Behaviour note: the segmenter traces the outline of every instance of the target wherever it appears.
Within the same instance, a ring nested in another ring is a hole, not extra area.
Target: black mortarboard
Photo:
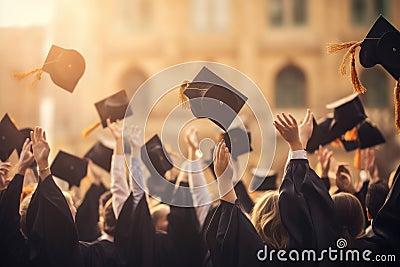
[[[189,100],[191,111],[196,118],[208,118],[224,130],[227,130],[247,100],[248,98],[217,75],[206,67],[203,67],[195,77],[191,83],[190,82],[181,94],[185,95]]]
[[[132,112],[129,106],[129,99],[125,90],[122,90],[118,92],[99,101],[95,103],[95,107],[97,111],[100,118],[100,122],[97,122],[89,127],[83,131],[83,136],[85,137],[90,134],[90,133],[101,124],[103,128],[107,127],[107,119],[109,118],[111,122],[115,122],[116,120],[120,120],[127,116],[131,116]]]
[[[239,156],[246,153],[253,151],[252,147],[251,146],[251,133],[244,130],[240,128],[234,128],[230,130],[223,134],[223,138],[233,158],[235,159]]]
[[[90,159],[97,165],[108,172],[110,172],[111,166],[111,162],[113,153],[113,149],[109,148],[100,142],[98,142],[93,146],[92,146],[88,152],[84,155],[84,157]]]
[[[73,185],[79,187],[81,180],[87,175],[87,171],[88,161],[85,159],[80,158],[74,155],[67,153],[63,151],[59,151],[52,164],[50,169],[52,174],[57,177],[68,182],[70,188]]]
[[[155,135],[141,147],[141,157],[143,162],[146,166],[150,173],[153,174],[157,173],[164,177],[165,173],[173,167],[172,162],[165,150],[158,135]]]
[[[331,123],[330,130],[342,134],[351,129],[361,122],[365,120],[367,117],[365,113],[364,109],[358,94],[353,94],[348,96],[347,96],[327,105],[326,104],[326,108],[333,109],[333,119]]]
[[[325,145],[340,137],[341,134],[330,130],[333,118],[333,114],[332,116],[328,116],[322,119],[318,122],[313,118],[313,131],[311,136],[308,142],[306,147],[306,151],[311,153],[318,149],[320,144],[321,145]]]
[[[12,153],[14,149],[18,148],[24,140],[17,128],[11,119],[8,114],[5,114],[0,123],[0,160],[4,162],[5,161],[9,158]]]
[[[356,140],[346,141],[344,137],[341,138],[341,141],[346,151],[350,151],[354,150],[358,148],[363,149],[373,147],[377,145],[385,143],[386,141],[382,134],[377,127],[370,122],[369,121],[365,121],[363,122],[357,126],[357,133]]]
[[[277,188],[276,180],[278,176],[278,173],[272,170],[270,171],[266,169],[254,169],[252,170],[253,178],[249,186],[250,191],[259,191],[276,190]]]
[[[398,30],[381,15],[380,15],[371,28],[361,45],[361,49],[359,55],[361,65],[366,68],[370,68],[377,64],[381,64],[385,70],[389,72],[392,77],[397,81],[400,77],[400,34]]]
[[[84,73],[85,69],[85,61],[83,57],[80,53],[75,50],[69,49],[65,49],[56,45],[52,45],[50,49],[46,59],[42,67],[25,73],[13,73],[13,76],[18,79],[22,79],[26,77],[36,73],[35,81],[40,80],[42,72],[47,72],[50,76],[52,80],[55,84],[68,91],[72,93],[76,86],[79,80]]]

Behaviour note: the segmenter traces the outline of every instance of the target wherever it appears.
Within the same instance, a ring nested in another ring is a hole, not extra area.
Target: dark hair
[[[334,202],[335,219],[338,227],[340,236],[346,239],[350,245],[357,238],[361,236],[364,232],[365,225],[365,221],[363,209],[360,202],[354,195],[347,193],[341,193],[335,194],[332,198]]]
[[[388,185],[381,181],[377,181],[377,182],[370,184],[367,191],[365,203],[368,210],[370,214],[373,219],[375,218],[378,212],[384,203],[389,192],[389,190]]]

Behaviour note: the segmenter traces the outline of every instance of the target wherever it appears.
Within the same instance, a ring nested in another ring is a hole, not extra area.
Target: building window
[[[267,11],[270,24],[274,26],[302,26],[307,24],[308,14],[308,0],[268,0]]]
[[[387,17],[389,13],[390,0],[351,0],[351,5],[352,21],[354,25],[364,25],[372,23],[377,17],[381,14]]]
[[[380,68],[374,68],[364,69],[360,76],[360,80],[367,89],[367,92],[363,96],[363,101],[366,105],[366,107],[371,108],[384,108],[388,107],[388,95],[390,91],[388,80],[386,73]]]
[[[198,32],[220,32],[225,31],[229,28],[230,0],[192,0],[192,18],[193,28]]]
[[[277,74],[275,86],[275,102],[277,107],[282,108],[302,108],[305,106],[306,96],[306,78],[304,72],[299,68],[293,65],[290,65],[285,67]]]

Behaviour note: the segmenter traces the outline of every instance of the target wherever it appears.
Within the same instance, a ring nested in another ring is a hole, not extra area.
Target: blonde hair
[[[286,248],[287,238],[287,233],[281,221],[278,204],[279,199],[279,195],[278,191],[274,190],[272,191],[266,191],[264,194],[255,205],[252,212],[251,216],[251,220],[257,232],[264,242],[275,249],[282,249]]]
[[[21,232],[26,239],[27,239],[26,219],[27,212],[33,193],[33,192],[23,197],[25,198],[21,201],[20,208],[20,224]]]

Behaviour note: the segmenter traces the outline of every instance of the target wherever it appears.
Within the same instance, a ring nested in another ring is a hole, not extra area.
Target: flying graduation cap
[[[252,147],[251,146],[251,133],[241,128],[234,128],[227,131],[227,132],[223,134],[223,138],[227,147],[228,147],[229,151],[234,159],[243,154],[253,151]]]
[[[342,136],[341,141],[346,152],[352,151],[356,149],[364,149],[369,148],[385,143],[386,141],[383,135],[378,128],[378,127],[371,122],[367,120],[356,126],[354,130],[350,130],[354,133],[352,140],[346,140],[346,135]]]
[[[63,151],[59,151],[57,155],[51,165],[50,169],[52,174],[57,177],[67,182],[68,182],[70,189],[74,185],[79,187],[81,181],[87,174],[88,161],[76,156]]]
[[[84,156],[84,158],[90,159],[94,163],[100,167],[108,172],[110,172],[111,168],[111,164],[113,152],[113,149],[109,148],[99,141],[98,142],[94,144]]]
[[[95,103],[95,107],[100,118],[100,121],[95,123],[91,125],[86,129],[82,133],[83,137],[86,137],[94,130],[99,126],[102,125],[103,129],[107,127],[107,119],[110,119],[111,122],[122,119],[126,116],[130,116],[133,114],[131,109],[129,107],[129,99],[125,90],[122,90],[110,96],[109,96],[102,100]]]
[[[45,61],[42,67],[33,70],[28,72],[23,73],[19,72],[14,72],[13,77],[19,80],[31,75],[36,75],[35,79],[32,85],[37,81],[41,79],[42,72],[45,72],[49,74],[53,82],[60,87],[67,91],[71,93],[73,92],[78,82],[84,73],[85,69],[85,61],[82,55],[78,51],[70,49],[65,49],[56,45],[52,45]]]
[[[193,114],[197,118],[207,118],[226,131],[229,127],[247,100],[248,98],[217,75],[206,67],[203,67],[195,77],[192,82],[186,82],[181,86],[180,95],[180,101],[185,107],[188,103]]]
[[[395,105],[395,122],[397,130],[400,131],[400,57],[400,33],[392,24],[381,15],[380,15],[371,28],[363,41],[342,43],[343,44],[335,44],[328,47],[328,53],[334,53],[344,49],[348,49],[344,57],[340,68],[342,74],[346,74],[346,63],[349,57],[351,58],[350,62],[351,80],[354,86],[355,91],[359,93],[364,93],[366,90],[359,80],[355,65],[355,51],[357,47],[361,47],[359,55],[359,59],[362,66],[369,69],[379,63],[396,81],[396,85],[394,89]]]
[[[168,170],[172,169],[173,165],[171,160],[166,152],[160,139],[157,134],[155,135],[141,147],[141,157],[143,162],[149,171],[152,176],[157,173],[163,177]]]
[[[24,141],[23,137],[17,128],[13,121],[8,114],[5,114],[1,120],[0,123],[0,160],[4,162],[5,161],[9,158],[13,151],[20,146],[21,146],[21,150]]]

